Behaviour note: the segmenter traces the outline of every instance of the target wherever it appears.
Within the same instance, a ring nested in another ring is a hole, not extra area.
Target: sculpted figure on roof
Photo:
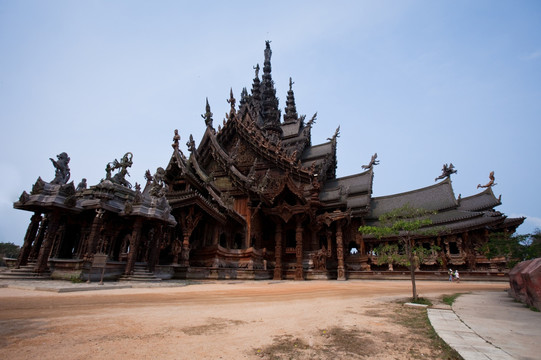
[[[131,188],[131,184],[125,179],[126,175],[130,176],[129,175],[127,168],[133,164],[133,155],[131,152],[127,152],[122,158],[121,161],[116,160],[116,159],[112,162],[108,163],[106,167],[106,179],[114,183]],[[111,171],[119,169],[119,172],[113,176],[111,176]]]
[[[362,165],[361,167],[366,170],[371,169],[374,165],[378,165],[379,164],[379,160],[377,160],[377,153],[373,153],[375,154],[372,156],[370,161],[368,165]]]
[[[487,184],[483,185],[479,184],[478,183],[477,188],[488,188],[493,186],[496,185],[495,180],[494,171],[492,171],[491,173],[490,171],[489,178],[490,180]]]
[[[450,175],[457,173],[457,171],[452,163],[448,164],[444,164],[442,169],[442,173],[439,177],[435,178],[435,181],[440,180],[445,178],[450,177]]]
[[[66,152],[62,152],[61,154],[57,155],[57,161],[51,158],[50,159],[53,164],[55,168],[55,178],[51,182],[51,184],[63,185],[66,184],[70,177],[70,169],[68,165],[70,159]]]
[[[153,181],[152,186],[149,192],[151,196],[157,197],[161,197],[166,194],[165,193],[166,189],[165,188],[165,181],[164,183],[165,175],[165,171],[162,167],[158,167],[154,176],[153,177]]]

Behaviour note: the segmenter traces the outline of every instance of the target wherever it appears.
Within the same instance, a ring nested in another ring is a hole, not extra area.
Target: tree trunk
[[[410,259],[410,271],[412,286],[412,293],[413,301],[416,301],[417,299],[416,285],[415,278],[415,264],[413,263],[413,259]]]
[[[410,274],[412,285],[412,297],[413,301],[417,301],[418,296],[417,295],[415,277],[415,268],[416,270],[415,258],[413,254],[413,240],[410,238],[405,241],[407,254],[409,262],[410,262]]]

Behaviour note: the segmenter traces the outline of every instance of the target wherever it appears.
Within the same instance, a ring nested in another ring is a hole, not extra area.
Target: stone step
[[[155,276],[153,272],[149,271],[145,264],[140,263],[136,263],[134,267],[134,271],[132,275],[123,275],[118,281],[129,281],[150,282],[158,282],[162,280],[162,279]]]
[[[11,271],[8,271],[0,273],[0,279],[9,280],[29,280],[50,279],[51,275],[49,271],[40,273],[36,273],[32,271],[22,271],[17,272],[12,270],[19,270],[21,269],[11,269]]]

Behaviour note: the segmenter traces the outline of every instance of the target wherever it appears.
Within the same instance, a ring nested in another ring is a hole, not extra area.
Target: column
[[[101,226],[103,222],[103,215],[106,211],[102,209],[96,209],[96,215],[94,219],[91,227],[91,231],[90,235],[88,239],[89,244],[87,247],[86,257],[88,258],[92,257],[96,250],[99,238]]]
[[[189,258],[190,246],[189,242],[190,232],[186,231],[183,231],[183,239],[181,251],[181,256],[180,265],[184,267],[189,267]]]
[[[341,221],[337,221],[339,222],[336,222],[336,231],[337,253],[337,259],[338,263],[337,272],[337,280],[346,280],[344,261],[343,241],[342,226]]]
[[[33,245],[29,255],[29,261],[37,261],[42,244],[46,234],[49,222],[49,216],[46,214],[44,214],[43,219],[39,227],[37,238]]]
[[[275,237],[275,255],[276,259],[273,279],[276,280],[282,280],[282,226],[280,222],[282,220],[278,220],[278,223],[276,224]]]
[[[141,236],[142,222],[142,218],[138,217],[135,222],[130,239],[130,242],[128,258],[125,270],[125,275],[132,275],[134,269],[140,241]]]
[[[37,263],[33,271],[39,273],[47,271],[48,267],[48,261],[49,257],[59,226],[59,214],[53,213],[50,220],[48,225],[47,234],[40,249],[39,254],[37,259]]]
[[[302,241],[303,239],[303,235],[302,220],[298,218],[297,220],[296,227],[296,263],[295,276],[295,280],[304,280],[303,271],[303,245]]]
[[[20,268],[20,266],[27,265],[30,252],[32,247],[32,243],[35,241],[36,237],[39,227],[42,218],[40,213],[36,212],[31,218],[31,221],[28,227],[25,235],[24,242],[19,254],[16,265],[16,268]]]

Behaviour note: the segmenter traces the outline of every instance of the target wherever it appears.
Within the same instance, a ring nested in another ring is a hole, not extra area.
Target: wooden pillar
[[[337,280],[346,280],[344,260],[343,236],[342,229],[342,225],[341,221],[336,221],[336,231],[337,253],[337,258],[338,262],[337,273]]]
[[[130,238],[130,242],[128,258],[125,270],[125,275],[132,275],[134,269],[140,241],[141,235],[142,225],[143,223],[142,218],[136,218],[134,226]]]
[[[327,243],[327,257],[330,257],[332,254],[332,232],[329,228],[326,233]]]
[[[51,258],[59,258],[62,245],[64,239],[65,229],[66,228],[65,224],[61,224],[63,225],[60,225],[57,231],[57,235],[55,238],[55,242],[53,245],[52,255]]]
[[[189,267],[189,258],[190,246],[189,242],[190,232],[188,231],[183,231],[183,240],[181,250],[180,265],[184,267]]]
[[[157,225],[154,235],[151,249],[148,262],[149,270],[153,272],[154,272],[156,264],[158,264],[159,260],[159,254],[162,240],[164,236],[163,229],[163,225]]]
[[[42,217],[40,213],[36,212],[31,218],[31,221],[28,227],[25,235],[24,242],[19,254],[16,264],[16,268],[20,268],[20,266],[27,265],[29,255],[36,237]]]
[[[303,271],[303,244],[302,239],[303,241],[303,237],[302,218],[297,218],[295,238],[296,240],[296,259],[295,276],[295,280],[304,280]]]
[[[57,231],[59,227],[60,218],[57,213],[53,213],[50,218],[46,236],[40,249],[39,254],[37,259],[37,263],[34,269],[34,271],[39,273],[44,272],[48,269],[48,261],[49,257],[55,238],[57,235]]]
[[[273,279],[276,280],[282,280],[282,226],[280,221],[279,219],[277,225],[276,223],[275,238],[275,255],[276,259]]]
[[[93,221],[91,228],[91,232],[88,241],[89,243],[87,247],[86,258],[90,260],[92,259],[94,253],[95,253],[99,238],[100,234],[101,226],[103,222],[103,216],[106,210],[100,209],[96,209],[96,214]]]
[[[37,261],[42,244],[46,234],[49,222],[49,215],[45,214],[41,223],[38,231],[37,238],[33,245],[29,255],[29,261]]]

